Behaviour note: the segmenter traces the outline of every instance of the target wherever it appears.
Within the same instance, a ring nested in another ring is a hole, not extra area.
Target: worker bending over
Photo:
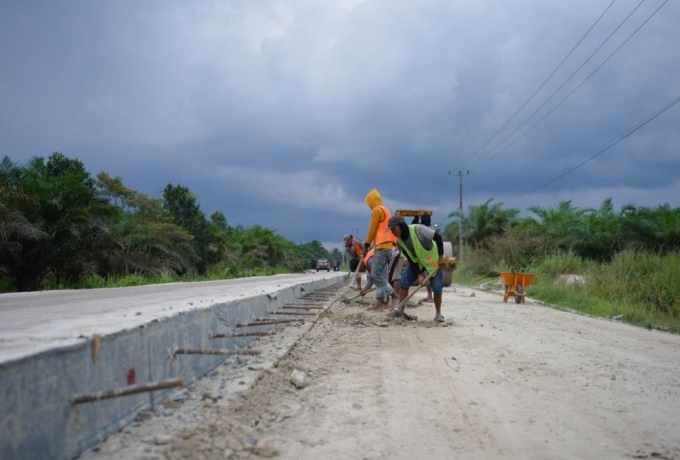
[[[432,229],[426,226],[418,224],[407,225],[402,216],[392,216],[389,220],[387,225],[392,234],[396,237],[398,245],[409,263],[400,280],[399,285],[400,289],[399,294],[400,303],[407,297],[409,288],[423,271],[430,273],[438,267],[444,267],[444,250],[442,237]],[[438,270],[436,274],[429,279],[433,290],[434,303],[436,312],[434,322],[444,322],[445,320],[441,313],[442,294],[443,290],[442,271]],[[403,304],[399,310],[392,310],[388,315],[392,317],[398,317],[403,316]]]
[[[361,272],[357,269],[363,256],[363,249],[361,243],[350,234],[348,234],[343,237],[344,246],[349,256],[349,263],[350,273],[355,279],[356,285],[355,289],[361,290]]]

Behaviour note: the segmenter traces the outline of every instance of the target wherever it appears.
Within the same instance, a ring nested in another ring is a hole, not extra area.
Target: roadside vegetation
[[[324,257],[340,263],[342,256],[339,250],[327,251],[318,240],[296,245],[271,229],[256,225],[251,227],[231,226],[222,212],[217,211],[206,218],[195,195],[184,185],[167,184],[161,198],[153,198],[127,187],[120,177],[112,177],[103,171],[93,178],[80,161],[56,152],[47,158],[35,157],[22,166],[4,157],[0,163],[0,292],[128,286],[155,283],[208,280],[296,272],[315,267],[316,258]]]
[[[503,204],[490,200],[481,205],[471,206],[463,218],[465,250],[463,261],[453,277],[458,283],[503,289],[498,280],[499,273],[512,271],[535,273],[535,279],[527,289],[527,295],[556,307],[607,318],[648,328],[680,333],[680,208],[672,208],[666,204],[655,207],[623,206],[617,213],[611,200],[606,198],[598,209],[574,207],[568,200],[553,207],[531,207],[529,216],[521,218],[519,210],[503,208]],[[443,230],[444,238],[453,242],[455,248],[459,239],[459,213],[455,212],[448,216],[454,219]]]
[[[231,226],[222,212],[215,212],[206,218],[195,195],[185,186],[168,184],[157,199],[126,187],[121,178],[102,172],[93,178],[80,161],[55,152],[48,159],[36,157],[21,166],[6,157],[0,162],[0,292],[133,286],[142,284],[208,280],[297,272],[312,268],[321,256],[338,263],[343,257],[337,249],[329,253],[317,240],[297,245],[268,228]],[[530,216],[492,200],[470,207],[463,217],[465,252],[463,262],[453,276],[461,283],[494,285],[500,272],[517,271],[537,274],[526,294],[551,305],[680,334],[680,210],[666,204],[650,208],[625,205],[618,212],[609,198],[598,209],[579,208],[564,200],[553,207],[529,207]],[[457,247],[460,213],[452,212],[442,234]]]

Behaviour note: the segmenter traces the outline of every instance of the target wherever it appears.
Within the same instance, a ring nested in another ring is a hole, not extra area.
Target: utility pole
[[[463,257],[463,174],[460,170],[457,175],[459,179],[459,252],[458,261],[462,263]],[[466,171],[465,175],[469,175],[469,171]],[[448,175],[452,175],[450,171]]]

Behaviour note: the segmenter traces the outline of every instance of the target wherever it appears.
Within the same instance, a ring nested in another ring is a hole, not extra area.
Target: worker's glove
[[[371,244],[369,242],[365,242],[367,243],[364,243],[364,250],[367,251],[369,250]]]

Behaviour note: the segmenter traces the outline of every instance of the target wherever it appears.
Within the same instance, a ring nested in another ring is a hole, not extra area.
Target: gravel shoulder
[[[349,305],[334,301],[314,325],[290,332],[291,352],[260,366],[242,364],[252,375],[247,383],[227,364],[193,386],[209,388],[211,398],[204,398],[199,390],[184,390],[190,396],[169,414],[167,410],[127,428],[81,458],[91,459],[126,458],[214,459],[274,457],[284,459],[317,458],[331,459],[470,458],[680,458],[680,337],[548,308],[528,301],[523,305],[504,303],[499,295],[460,287],[445,288],[443,311],[450,324],[433,325],[434,307],[424,302],[406,310],[420,318],[417,322],[386,321],[384,314],[365,312],[368,300],[359,299]],[[287,351],[278,334],[270,346]],[[224,381],[248,388],[234,393]],[[161,428],[152,424],[162,419],[170,420]]]

